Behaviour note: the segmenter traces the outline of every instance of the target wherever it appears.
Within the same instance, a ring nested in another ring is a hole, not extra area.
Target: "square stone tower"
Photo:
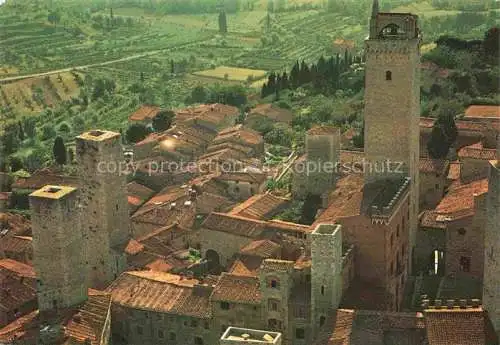
[[[484,309],[488,311],[491,320],[496,332],[500,337],[500,230],[500,141],[500,134],[497,140],[497,160],[491,161],[490,165],[489,186],[487,198],[487,222],[485,234],[485,254],[484,269],[483,292],[483,303]]]
[[[76,153],[81,181],[81,192],[84,220],[84,233],[87,250],[87,260],[89,279],[89,286],[93,288],[104,288],[124,270],[126,265],[126,260],[123,250],[130,237],[128,207],[126,192],[126,174],[121,143],[120,134],[115,132],[94,130],[84,133],[76,138]]]
[[[307,158],[307,185],[308,193],[315,195],[322,195],[330,190],[335,184],[337,163],[339,162],[340,150],[340,129],[332,126],[321,125],[312,127],[307,133],[305,143]]]
[[[319,330],[324,324],[328,316],[330,311],[337,309],[340,303],[342,292],[342,244],[341,225],[337,224],[319,224],[311,235],[311,255],[312,259],[311,276],[311,318],[313,333],[313,337],[317,336]]]
[[[87,287],[85,257],[81,213],[78,192],[75,188],[62,186],[46,186],[30,194],[29,198],[32,218],[34,265],[38,280],[37,292],[39,308],[41,312],[74,306],[87,300]]]
[[[419,155],[420,80],[419,66],[421,39],[417,16],[407,13],[379,13],[378,8],[378,1],[374,0],[370,25],[370,33],[365,43],[366,62],[365,91],[365,149],[367,164],[365,168],[365,182],[370,183],[393,177],[399,179],[406,177],[411,177],[410,228],[410,248],[414,247],[416,238],[419,197],[419,175],[418,171]]]

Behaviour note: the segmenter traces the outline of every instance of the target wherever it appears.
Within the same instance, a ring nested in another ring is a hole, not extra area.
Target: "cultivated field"
[[[239,68],[220,66],[218,68],[212,69],[197,72],[193,73],[195,75],[220,79],[224,79],[238,81],[246,81],[250,79],[248,78],[255,80],[263,78],[266,74],[266,71],[262,70],[258,70],[243,68]]]

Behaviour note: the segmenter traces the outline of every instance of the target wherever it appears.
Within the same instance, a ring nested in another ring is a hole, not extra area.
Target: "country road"
[[[61,73],[68,72],[74,70],[81,70],[89,68],[103,66],[107,65],[131,60],[143,57],[154,55],[183,47],[185,47],[199,43],[199,41],[191,42],[167,48],[151,51],[145,53],[137,54],[118,59],[111,60],[103,62],[92,64],[78,66],[74,66],[61,69],[44,72],[25,75],[16,76],[8,77],[0,79],[0,84],[2,84],[30,78],[41,77]]]

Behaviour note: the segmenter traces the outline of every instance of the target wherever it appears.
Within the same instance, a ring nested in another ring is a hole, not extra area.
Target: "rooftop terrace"
[[[263,331],[243,328],[229,327],[224,333],[221,338],[221,344],[237,344],[241,343],[262,344],[274,344],[276,345],[281,344],[281,333],[275,332]]]

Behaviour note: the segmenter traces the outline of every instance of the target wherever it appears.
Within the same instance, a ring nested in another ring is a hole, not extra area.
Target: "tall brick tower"
[[[126,262],[123,250],[129,238],[129,223],[128,206],[126,194],[126,175],[120,171],[120,165],[123,161],[120,134],[114,132],[94,130],[84,133],[76,138],[76,150],[81,182],[81,192],[84,220],[84,233],[87,249],[87,258],[89,281],[89,286],[95,288],[103,288],[113,280],[125,268]]]
[[[319,329],[325,322],[330,311],[338,308],[342,293],[342,244],[341,225],[337,224],[319,224],[311,235],[311,255],[312,259],[311,276],[311,314],[313,333],[313,337],[316,337]]]
[[[39,308],[41,312],[74,306],[87,299],[87,284],[83,234],[82,227],[81,211],[79,207],[79,201],[78,192],[75,188],[62,186],[46,186],[30,194],[30,205],[32,218],[34,265],[38,280],[37,292]]]
[[[370,23],[370,34],[365,43],[366,62],[365,91],[365,149],[367,164],[365,172],[365,183],[372,183],[381,179],[411,177],[411,195],[409,220],[410,234],[410,248],[414,248],[416,238],[419,194],[418,166],[419,158],[420,74],[419,75],[420,46],[421,40],[417,16],[406,13],[380,13],[378,0],[374,0]]]
[[[496,332],[500,335],[500,233],[499,229],[500,219],[500,135],[497,136],[497,159],[490,162],[489,188],[487,198],[487,222],[485,234],[485,254],[484,269],[483,292],[483,304],[488,313]]]

